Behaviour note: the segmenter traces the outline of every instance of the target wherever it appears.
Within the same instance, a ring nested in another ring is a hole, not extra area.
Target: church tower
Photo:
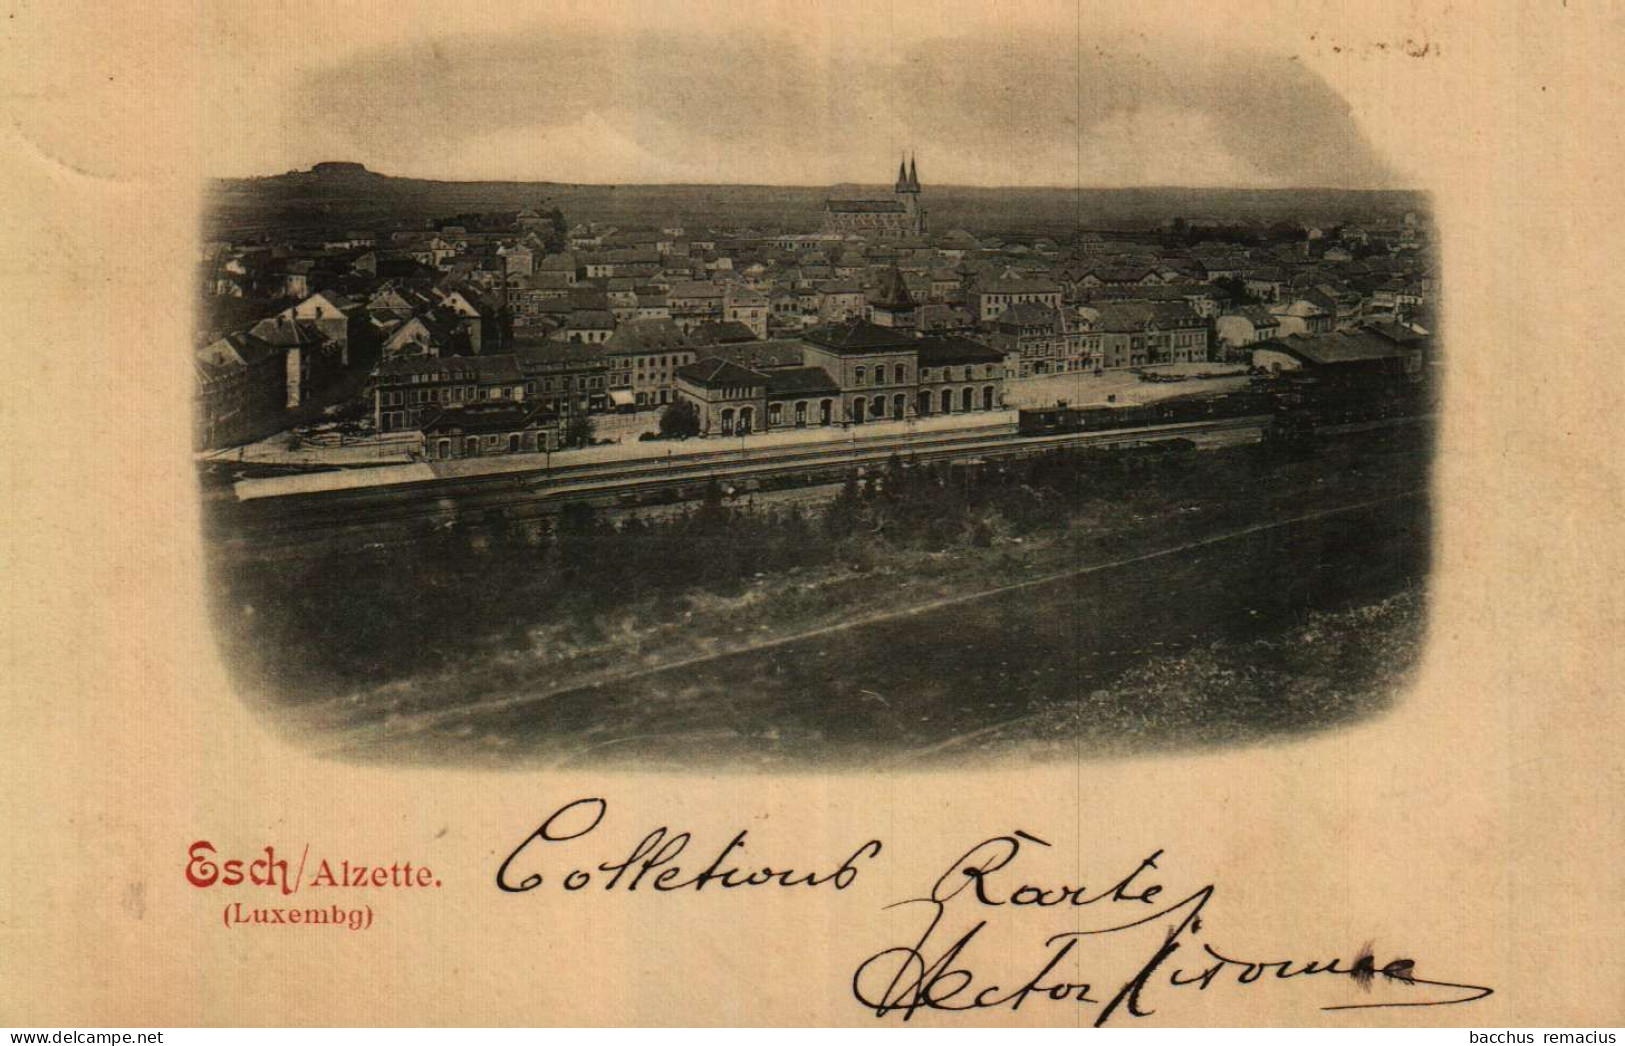
[[[898,179],[895,188],[895,195],[904,208],[906,226],[905,235],[912,237],[923,237],[926,232],[926,213],[920,205],[921,186],[919,182],[914,158],[910,156],[906,162],[900,161]]]
[[[880,326],[913,333],[916,329],[918,304],[909,292],[905,278],[898,266],[894,263],[869,301],[869,321]]]

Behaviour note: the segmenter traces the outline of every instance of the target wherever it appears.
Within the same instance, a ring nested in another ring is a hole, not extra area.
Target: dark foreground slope
[[[221,638],[242,686],[271,720],[297,730],[319,749],[356,759],[508,765],[617,761],[653,766],[911,763],[1014,751],[1071,756],[1276,740],[1345,723],[1385,709],[1420,648],[1429,560],[1428,439],[1415,428],[1344,439],[1302,459],[1258,444],[1200,453],[1055,455],[1019,468],[889,471],[879,492],[854,489],[813,514],[707,504],[694,515],[661,522],[581,520],[551,536],[498,532],[294,562],[219,551],[215,565]]]

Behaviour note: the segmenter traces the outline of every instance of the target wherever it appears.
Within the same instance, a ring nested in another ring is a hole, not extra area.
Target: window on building
[[[901,384],[905,383],[906,379],[906,369],[904,364],[899,363],[895,365],[894,372],[894,383]]]
[[[864,386],[866,379],[866,369],[863,365],[855,368],[855,380],[854,382],[856,386]]]

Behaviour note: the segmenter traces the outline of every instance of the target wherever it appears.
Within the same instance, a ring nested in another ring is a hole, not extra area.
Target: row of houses
[[[895,267],[889,280],[866,302],[866,314],[803,330],[791,337],[763,339],[742,325],[709,325],[686,331],[672,318],[628,321],[599,343],[514,338],[508,353],[455,360],[430,355],[383,359],[374,378],[374,417],[381,433],[417,428],[426,406],[520,395],[565,417],[598,411],[660,408],[682,399],[697,407],[706,434],[810,424],[850,424],[999,408],[1006,380],[1055,374],[1207,360],[1210,352],[1210,326],[1184,301],[1112,301],[1097,309],[1022,300],[1002,311],[990,330],[948,331],[921,328],[922,305],[914,301]],[[492,379],[478,379],[481,360],[492,360]]]
[[[240,438],[253,427],[243,420],[309,405],[378,364],[374,386],[407,395],[398,378],[420,369],[394,360],[510,357],[527,400],[567,418],[584,411],[663,408],[679,397],[679,370],[710,358],[730,359],[763,375],[800,366],[806,334],[861,320],[931,342],[973,341],[1003,357],[1007,379],[1205,360],[1283,335],[1350,328],[1368,320],[1425,317],[1438,283],[1421,252],[1377,249],[1331,225],[1314,238],[1245,229],[1250,242],[1229,242],[1233,229],[1213,226],[1213,240],[1148,233],[1077,233],[1068,244],[1041,236],[1011,242],[958,229],[927,235],[924,224],[888,237],[746,229],[689,231],[671,223],[645,229],[586,223],[565,230],[562,215],[526,212],[464,216],[425,228],[333,232],[309,244],[212,245],[207,293],[265,309],[246,324],[214,333],[195,353],[200,440],[214,445]],[[381,429],[422,426],[426,416],[377,402],[371,412]],[[857,404],[845,394],[832,404],[832,422],[852,420]],[[921,415],[921,388],[905,392],[904,415]],[[865,392],[862,415],[875,417],[877,392]],[[892,391],[880,405],[887,417],[899,416]],[[760,428],[766,401],[750,420]]]
[[[319,407],[353,394],[376,360],[475,355],[499,338],[490,304],[476,290],[451,284],[426,289],[386,280],[365,297],[355,299],[331,290],[318,290],[238,329],[213,332],[194,352],[194,432],[198,447],[218,447],[276,431],[285,419],[302,416],[298,409]]]
[[[1204,362],[1210,358],[1211,330],[1208,321],[1183,302],[1122,300],[1104,303],[1097,307],[1048,307],[1023,302],[1002,313],[986,340],[1013,360],[1015,377],[1026,378],[1079,371],[1100,372],[1110,369],[1163,364]]]
[[[792,343],[754,349],[744,343],[725,347],[675,368],[675,400],[693,407],[701,436],[742,436],[756,432],[898,421],[1001,410],[1011,363],[1002,351],[970,337],[915,333],[861,319],[808,331]],[[557,450],[565,411],[538,380],[533,360],[523,356],[492,356],[392,361],[381,366],[375,395],[382,429],[421,429],[427,456],[436,459]],[[1404,326],[1389,324],[1342,331],[1271,338],[1251,348],[1253,366],[1273,374],[1302,374],[1317,381],[1352,383],[1420,377],[1426,340]]]
[[[1245,356],[1252,346],[1283,337],[1320,335],[1340,331],[1353,331],[1375,324],[1397,325],[1419,335],[1431,334],[1434,323],[1432,312],[1423,299],[1412,299],[1402,304],[1381,300],[1367,301],[1355,296],[1334,296],[1311,289],[1302,296],[1273,305],[1253,305],[1230,310],[1215,318],[1214,329],[1220,351],[1229,356]]]
[[[1354,296],[1379,312],[1418,307],[1430,297],[1431,270],[1412,257],[1355,258],[1334,252],[1303,254],[1301,243],[1244,248],[1216,243],[1175,250],[1119,240],[1109,254],[1096,253],[1102,242],[1078,240],[1068,252],[1043,239],[1032,247],[952,234],[929,241],[860,241],[813,237],[810,249],[786,249],[784,236],[703,241],[674,239],[662,231],[631,239],[644,245],[609,251],[547,250],[533,232],[512,243],[460,235],[452,228],[428,241],[428,264],[419,267],[430,279],[464,283],[490,298],[495,311],[525,336],[584,342],[604,341],[620,323],[639,319],[672,318],[686,333],[708,323],[740,323],[760,338],[863,315],[866,298],[894,267],[902,271],[912,298],[923,305],[943,306],[936,329],[992,324],[1005,309],[1022,303],[1091,305],[1121,297],[1188,301],[1202,316],[1218,313],[1238,291],[1216,287],[1219,281],[1236,281],[1240,292],[1267,305],[1299,299],[1312,288],[1336,298]],[[383,279],[376,251],[355,258],[355,279]]]

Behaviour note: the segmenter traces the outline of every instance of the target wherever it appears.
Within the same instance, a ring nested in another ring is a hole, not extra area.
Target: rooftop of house
[[[416,377],[425,381],[475,381],[483,383],[496,383],[518,381],[522,377],[515,358],[511,355],[496,355],[433,357],[403,357],[384,360],[374,370],[375,379],[382,383],[398,383]]]
[[[1286,316],[1298,318],[1312,318],[1326,315],[1326,310],[1312,302],[1303,299],[1299,299],[1288,304],[1278,305],[1271,308],[1271,313],[1278,316]]]
[[[330,308],[346,316],[353,314],[361,308],[360,304],[345,296],[332,291],[319,291],[300,303],[301,306],[313,303],[320,308]]]
[[[1141,331],[1151,325],[1154,315],[1151,303],[1140,301],[1103,302],[1099,307],[1099,325],[1102,330],[1109,333],[1129,333]]]
[[[548,270],[538,270],[525,279],[525,288],[541,290],[564,290],[572,286],[572,274],[564,271]]]
[[[998,322],[1001,326],[1012,327],[1054,327],[1059,317],[1057,310],[1036,302],[1020,302],[1011,306],[999,315]]]
[[[589,344],[541,339],[515,337],[514,342],[515,358],[521,372],[527,373],[542,370],[606,367],[605,344]]]
[[[293,320],[283,314],[259,321],[247,333],[268,344],[284,348],[316,345],[328,339],[313,321]]]
[[[709,357],[728,359],[741,365],[759,371],[767,371],[779,368],[802,366],[804,344],[798,339],[767,339],[708,346],[704,348],[704,354]]]
[[[1000,279],[979,288],[978,294],[1059,294],[1060,288],[1050,280],[1012,277]]]
[[[979,248],[980,243],[972,234],[965,230],[956,228],[945,233],[936,239],[938,246],[948,249],[966,249],[973,250]]]
[[[923,367],[968,364],[996,363],[1002,361],[1004,355],[992,346],[971,338],[955,335],[930,335],[916,340],[919,365]]]
[[[686,298],[722,298],[725,289],[719,284],[708,281],[679,281],[672,284],[668,293],[671,299]]]
[[[544,426],[558,422],[557,415],[539,405],[523,401],[505,400],[490,400],[443,407],[424,421],[422,428],[425,433],[457,433],[480,434],[499,432],[509,432],[534,426]]]
[[[614,330],[616,325],[613,314],[608,311],[596,309],[576,309],[569,314],[568,325],[569,329],[588,330]]]
[[[906,277],[898,267],[894,265],[885,271],[880,284],[875,293],[871,298],[872,303],[883,308],[898,309],[911,308],[917,304],[909,290]]]
[[[1380,331],[1363,328],[1357,331],[1310,335],[1293,335],[1281,340],[1262,343],[1254,348],[1274,348],[1282,350],[1314,364],[1325,366],[1412,357],[1417,350],[1415,332],[1409,332],[1410,338],[1399,340],[1386,336]]]
[[[841,323],[816,327],[803,332],[802,339],[812,345],[839,354],[858,354],[911,348],[917,340],[911,335],[892,328],[882,327],[860,318]]]
[[[839,384],[823,368],[814,366],[803,366],[776,369],[766,373],[768,398],[839,393]]]
[[[753,329],[738,321],[708,321],[698,325],[689,333],[694,344],[708,346],[752,341],[756,339]]]
[[[632,320],[621,325],[605,344],[605,350],[612,354],[637,353],[686,349],[693,343],[672,320],[666,319]]]
[[[766,374],[740,365],[730,360],[717,357],[708,357],[678,368],[677,375],[680,379],[703,388],[744,387],[765,386],[769,380]]]
[[[1271,313],[1267,307],[1256,305],[1245,305],[1225,315],[1239,317],[1247,320],[1255,326],[1271,327],[1279,325],[1279,317]]]
[[[280,356],[284,350],[244,331],[227,334],[196,352],[196,359],[199,364],[219,368],[233,368],[253,365],[273,356]]]

